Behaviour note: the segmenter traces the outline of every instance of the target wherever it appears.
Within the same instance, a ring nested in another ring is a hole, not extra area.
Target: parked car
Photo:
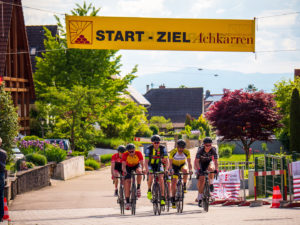
[[[64,148],[64,150],[68,151],[66,150],[70,150],[70,143],[68,139],[46,139],[44,140],[48,141],[52,144],[54,143],[58,145],[59,146],[62,141]]]
[[[21,152],[19,148],[15,147],[12,149],[13,153],[13,159],[16,163],[17,160],[25,158],[24,154]]]

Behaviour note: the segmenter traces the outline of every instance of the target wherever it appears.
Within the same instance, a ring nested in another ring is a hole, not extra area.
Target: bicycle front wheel
[[[204,211],[208,212],[209,208],[209,200],[210,192],[208,182],[205,182],[204,190],[203,193],[203,197],[202,202]]]
[[[167,208],[167,212],[169,212],[170,204],[170,197],[169,193],[168,182],[163,183],[165,184],[165,189],[164,187],[165,192],[164,190],[165,195],[166,205],[165,207]]]
[[[118,201],[120,205],[120,210],[121,214],[124,214],[124,191],[123,186],[120,186],[119,193],[119,197]]]
[[[135,215],[136,211],[136,200],[137,196],[136,187],[133,183],[131,190],[131,214],[134,215]]]
[[[160,205],[161,196],[160,187],[158,183],[154,183],[153,186],[152,190],[152,194],[153,200],[152,198],[153,206],[154,215],[160,215],[161,213],[161,203]]]
[[[181,183],[177,185],[176,198],[177,202],[176,200],[176,205],[177,211],[178,213],[182,213],[183,212],[183,208],[184,194],[183,187],[182,183]]]

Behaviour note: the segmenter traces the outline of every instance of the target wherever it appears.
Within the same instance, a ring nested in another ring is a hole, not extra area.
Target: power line
[[[291,12],[289,13],[284,13],[275,15],[265,16],[260,17],[256,17],[256,19],[261,19],[273,17],[285,16],[295,14],[300,14],[300,12]]]
[[[55,14],[61,15],[65,15],[65,13],[56,12],[49,10],[37,8],[29,6],[21,5],[13,3],[11,3],[0,1],[0,3],[8,5],[12,5],[14,6],[26,8],[39,11],[50,13]]]
[[[31,53],[28,51],[25,51],[21,52],[16,52],[6,53],[0,52],[0,55],[8,55],[23,54]],[[68,50],[68,48],[64,49],[57,49],[45,50],[41,50],[35,51],[36,53],[43,52],[61,51],[59,50],[63,51]]]

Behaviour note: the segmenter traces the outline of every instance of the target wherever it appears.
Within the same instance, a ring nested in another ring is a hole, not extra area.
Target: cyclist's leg
[[[181,166],[181,172],[185,174],[187,174],[183,176],[183,187],[185,194],[186,192],[186,186],[188,177],[187,172],[188,172],[186,167],[185,164]]]
[[[126,169],[127,173],[125,177],[125,182],[124,186],[125,192],[126,205],[126,209],[129,210],[130,208],[130,195],[131,179],[131,171],[132,171],[130,167],[126,166]]]
[[[152,198],[152,194],[151,190],[153,179],[153,174],[149,174],[148,176],[148,180],[147,184],[148,182],[148,188],[147,197],[150,201]],[[148,165],[149,171],[149,173],[153,173],[153,170],[151,164]]]
[[[208,175],[210,176],[209,177],[210,191],[213,192],[214,190],[214,185],[213,187],[214,178],[214,174],[212,173]],[[209,164],[208,169],[207,169],[209,172],[213,172],[215,170],[215,166],[214,161],[211,161]]]
[[[118,184],[119,178],[115,177],[114,177],[115,191],[115,196],[119,195],[118,194]],[[118,176],[120,176],[120,174],[118,170],[115,170],[114,173],[115,174]]]
[[[136,174],[140,174],[141,175],[137,176],[137,195],[139,199],[141,196],[141,192],[140,190],[142,178],[142,170],[140,165],[136,168],[135,172],[136,170]]]
[[[164,174],[164,169],[162,164],[157,167],[157,171],[161,173],[160,175],[159,173],[159,180],[161,191],[161,196],[164,197],[164,187],[165,189],[164,184],[164,176],[163,172]]]

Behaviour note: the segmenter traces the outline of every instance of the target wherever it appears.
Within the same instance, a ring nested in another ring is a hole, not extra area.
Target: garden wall
[[[76,156],[78,157],[73,157],[62,162],[58,163],[54,169],[53,174],[53,178],[58,179],[67,180],[75,177],[80,176],[85,174],[85,167],[84,160],[84,156]]]

